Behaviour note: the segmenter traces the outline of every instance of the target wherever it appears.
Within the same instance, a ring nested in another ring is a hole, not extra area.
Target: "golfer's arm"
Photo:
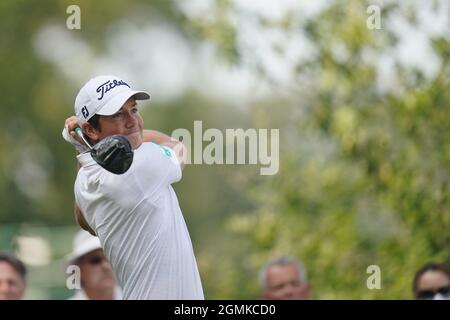
[[[154,142],[158,144],[161,144],[172,141],[176,141],[178,140],[174,139],[167,135],[161,132],[154,130],[143,130],[143,137],[145,142]]]
[[[186,160],[187,150],[183,143],[165,134],[158,131],[152,130],[143,130],[143,137],[145,142],[154,142],[160,145],[165,146],[173,150],[177,157],[178,161],[180,164],[181,169],[185,169],[184,168],[186,164]]]
[[[89,232],[91,235],[96,236],[95,232],[92,230],[86,221],[79,207],[75,204],[75,218],[77,222],[80,226],[83,229]]]
[[[78,223],[80,227],[86,231],[88,231],[91,235],[96,236],[95,232],[93,231],[86,221],[80,209],[74,201],[74,213],[76,222]],[[77,172],[80,168],[80,165],[77,161]]]

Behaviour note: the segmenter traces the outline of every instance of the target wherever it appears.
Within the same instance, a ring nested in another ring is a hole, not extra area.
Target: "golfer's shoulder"
[[[140,147],[135,150],[138,152],[144,153],[149,152],[155,152],[159,147],[159,145],[157,143],[153,142],[143,142]]]
[[[148,158],[155,160],[163,160],[166,158],[171,156],[171,150],[168,148],[164,146],[158,144],[154,142],[144,142],[140,147],[135,150],[135,156],[139,157]]]
[[[179,166],[173,151],[168,147],[151,142],[143,143],[143,144],[135,150],[135,156],[131,169],[139,173],[138,179],[143,179],[147,181],[147,183],[152,182],[158,183],[158,182],[166,179],[169,173],[174,172],[179,170]],[[176,167],[173,163],[177,164]]]

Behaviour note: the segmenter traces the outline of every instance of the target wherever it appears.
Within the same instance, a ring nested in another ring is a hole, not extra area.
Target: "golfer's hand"
[[[79,127],[76,116],[71,116],[65,120],[65,123],[64,128],[62,132],[62,135],[64,139],[65,140],[73,145],[79,153],[83,153],[87,151],[89,151],[89,149],[84,143],[80,137],[75,133],[75,129]]]

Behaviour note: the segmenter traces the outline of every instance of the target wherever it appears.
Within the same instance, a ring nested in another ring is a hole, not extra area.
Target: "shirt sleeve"
[[[180,164],[176,155],[174,151],[170,148],[165,146],[157,145],[163,151],[164,155],[163,160],[168,163],[166,164],[168,169],[168,173],[165,180],[166,183],[171,184],[175,183],[181,180],[182,176],[182,172]]]
[[[181,180],[182,176],[182,171],[179,163],[174,151],[167,147],[159,145],[155,143],[144,143],[135,153],[136,169],[139,174],[142,173],[142,177],[146,179],[146,181],[156,187],[158,186],[165,187]]]

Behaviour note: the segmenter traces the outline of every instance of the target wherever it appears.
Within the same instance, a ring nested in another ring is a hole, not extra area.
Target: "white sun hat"
[[[98,237],[92,235],[88,232],[84,230],[79,230],[76,234],[73,241],[73,250],[70,254],[66,256],[66,260],[68,264],[73,264],[81,257],[93,251],[98,249],[102,249],[102,247]]]

